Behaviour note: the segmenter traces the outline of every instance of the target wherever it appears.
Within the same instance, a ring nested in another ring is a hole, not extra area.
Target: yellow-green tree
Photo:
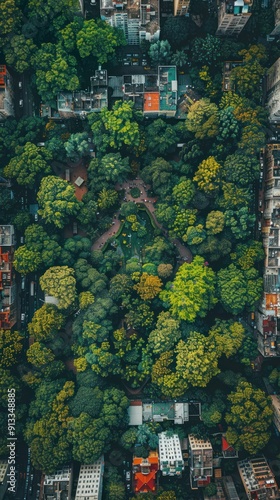
[[[22,343],[23,339],[19,332],[15,331],[7,330],[0,329],[0,359],[2,368],[6,368],[10,367],[16,363],[17,356],[21,352],[22,348]]]
[[[48,295],[55,297],[58,301],[57,307],[60,309],[66,309],[71,306],[74,302],[76,297],[76,280],[74,276],[74,269],[70,268],[67,266],[55,266],[48,269],[40,279],[40,285],[43,291]]]
[[[34,337],[35,341],[44,341],[46,342],[53,339],[57,334],[62,327],[64,323],[65,319],[64,315],[57,309],[57,307],[51,304],[45,304],[35,312],[33,316],[32,320],[28,325],[29,334]]]
[[[219,125],[218,108],[216,104],[211,102],[209,98],[204,98],[195,102],[190,106],[186,121],[186,126],[189,131],[194,132],[196,138],[199,139],[212,138],[217,136],[219,129]]]
[[[199,188],[206,193],[210,193],[217,190],[220,186],[221,170],[222,169],[221,165],[217,162],[213,156],[211,156],[204,160],[200,163],[193,179],[197,183]]]

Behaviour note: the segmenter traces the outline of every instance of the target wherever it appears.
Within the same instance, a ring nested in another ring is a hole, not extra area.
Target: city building
[[[250,18],[253,4],[253,0],[218,0],[218,27],[215,35],[219,36],[238,37]]]
[[[0,121],[5,119],[9,116],[14,116],[13,95],[12,84],[12,80],[11,76],[8,71],[6,65],[0,65]]]
[[[0,228],[0,329],[11,329],[15,324],[17,319],[16,308],[16,294],[15,273],[13,268],[14,240],[14,227],[11,225],[2,225]]]
[[[236,488],[233,480],[231,476],[224,476],[219,478],[215,478],[215,483],[217,490],[216,494],[213,496],[209,497],[208,495],[204,494],[204,500],[240,500],[240,498],[236,490]]]
[[[174,0],[174,16],[184,15],[184,16],[188,15],[188,11],[190,3],[190,0]]]
[[[7,460],[0,460],[0,500],[4,500],[8,484],[7,484],[8,464]]]
[[[157,473],[159,469],[159,459],[157,451],[150,451],[148,458],[143,458],[135,456],[134,455],[132,464],[133,474],[133,489],[135,494],[141,493],[145,493],[150,492],[155,493],[157,488]]]
[[[180,442],[178,434],[169,435],[169,432],[163,432],[158,434],[159,440],[159,458],[160,468],[163,476],[181,476],[184,469],[184,464]]]
[[[269,114],[269,119],[270,123],[276,125],[280,123],[280,56],[273,65],[269,69],[267,73],[266,82],[266,103]]]
[[[128,409],[129,419],[129,425],[140,425],[144,422],[152,421],[157,422],[172,421],[176,424],[183,424],[192,418],[201,420],[201,403],[193,401],[193,402],[168,401],[152,402],[143,402],[139,400],[130,401],[130,405]]]
[[[101,19],[106,21],[112,26],[120,28],[125,33],[126,40],[129,45],[138,45],[145,40],[152,42],[159,40],[160,31],[159,8],[159,0],[142,0],[138,1],[134,0],[101,0],[100,11]]]
[[[273,0],[272,2],[272,6],[274,13],[274,17],[275,25],[273,30],[270,34],[269,37],[274,40],[275,38],[280,36],[280,0]]]
[[[249,500],[253,499],[264,500],[280,499],[279,490],[274,476],[264,456],[247,459],[238,462],[238,468],[240,476],[248,498]]]
[[[79,475],[76,493],[75,500],[101,500],[102,496],[103,477],[104,471],[104,456],[101,456],[94,464],[90,465],[81,465]]]
[[[264,270],[264,289],[262,299],[255,314],[255,323],[258,339],[258,348],[261,354],[265,357],[274,357],[280,355],[280,144],[269,144],[265,149],[263,154],[264,172],[264,202],[261,227],[265,255]]]
[[[191,434],[188,436],[189,444],[189,455],[190,477],[190,483],[192,489],[197,489],[201,487],[207,486],[210,482],[213,474],[213,449],[210,440],[206,440],[198,438]]]
[[[51,475],[45,475],[44,479],[43,488],[43,500],[71,500],[71,495],[73,475],[72,468],[68,466],[66,466]]]
[[[279,433],[280,431],[280,396],[278,395],[272,395],[270,396],[274,413],[273,421],[276,428]]]

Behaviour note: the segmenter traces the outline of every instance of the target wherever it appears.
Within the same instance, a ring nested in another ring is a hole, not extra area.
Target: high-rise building
[[[201,487],[207,486],[210,482],[213,474],[213,449],[210,441],[198,438],[191,434],[188,436],[189,444],[189,454],[190,476],[190,483],[192,489],[197,489]]]
[[[104,456],[101,456],[94,464],[88,465],[81,465],[79,475],[76,493],[75,500],[101,500],[102,496],[102,491],[104,468]]]
[[[238,462],[238,468],[241,479],[246,492],[247,498],[250,500],[267,500],[278,499],[280,498],[279,491],[275,478],[264,456],[256,457],[255,458],[247,459]]]
[[[218,0],[218,28],[216,32],[216,36],[226,36],[237,37],[241,32],[248,21],[251,15],[252,7],[254,0]]]
[[[181,476],[184,469],[184,463],[180,441],[178,435],[176,434],[170,436],[167,432],[163,432],[158,434],[159,440],[159,456],[160,468],[163,476]]]

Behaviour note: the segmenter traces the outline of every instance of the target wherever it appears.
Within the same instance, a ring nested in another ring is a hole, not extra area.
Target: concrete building
[[[0,226],[0,329],[11,329],[15,324],[17,319],[16,308],[16,293],[15,274],[13,266],[14,243],[15,245],[14,236],[14,227],[11,225]]]
[[[127,43],[131,45],[138,45],[144,40],[151,41],[156,41],[159,39],[160,29],[159,6],[159,0],[101,0],[100,10],[101,19],[106,21],[112,26],[122,29],[125,35]]]
[[[188,421],[192,418],[201,420],[201,403],[197,402],[164,401],[156,402],[143,402],[139,400],[130,401],[130,405],[128,409],[129,419],[129,425],[140,425],[144,422],[150,422],[152,421],[157,422],[172,421],[176,424],[181,425]]]
[[[270,123],[275,125],[280,124],[280,58],[278,58],[276,62],[270,67],[267,74],[266,83],[266,99],[267,107],[269,114],[269,119]]]
[[[71,496],[72,484],[73,476],[72,467],[66,466],[51,475],[45,475],[44,479],[43,488],[43,500],[71,500]]]
[[[263,240],[263,245],[265,253],[264,272],[264,289],[263,296],[255,315],[255,321],[258,338],[258,348],[262,355],[266,357],[274,357],[280,355],[280,144],[269,144],[265,149],[263,154],[264,172],[264,202],[261,228]]]
[[[184,464],[180,442],[179,437],[177,434],[170,436],[167,432],[163,432],[158,435],[159,439],[159,456],[160,468],[163,476],[181,476],[184,469]]]
[[[253,4],[253,0],[218,0],[218,27],[215,35],[219,36],[238,37],[250,18]]]
[[[102,496],[103,477],[104,471],[104,456],[101,456],[94,464],[90,465],[81,465],[79,475],[76,493],[75,500],[101,500]]]
[[[0,121],[5,119],[9,116],[14,116],[13,96],[12,83],[12,79],[5,65],[0,65]]]
[[[189,455],[190,477],[190,483],[192,489],[197,489],[201,487],[207,486],[210,482],[213,474],[213,449],[210,441],[206,440],[200,439],[191,434],[188,436],[189,444]]]
[[[274,424],[279,433],[280,431],[280,396],[278,395],[272,395],[270,396],[274,413],[274,417],[273,418]]]
[[[190,0],[174,0],[174,16],[184,15],[184,16],[188,15],[189,6],[190,4]]]
[[[253,499],[264,500],[280,499],[279,490],[274,476],[264,456],[243,460],[237,463],[240,476],[248,498],[249,500]]]
[[[280,36],[280,0],[273,0],[272,3],[272,5],[274,13],[275,26],[273,30],[270,35],[270,37],[274,38]]]
[[[0,460],[0,500],[4,500],[8,484],[7,482],[8,466],[9,468],[7,460]]]

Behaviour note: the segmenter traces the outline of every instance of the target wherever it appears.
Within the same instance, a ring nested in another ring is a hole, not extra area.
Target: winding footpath
[[[150,197],[147,193],[150,188],[150,185],[146,185],[142,179],[136,178],[135,180],[129,181],[125,181],[124,183],[115,185],[115,189],[118,191],[124,190],[124,197],[123,201],[127,202],[142,203],[150,213],[156,226],[162,231],[164,236],[168,239],[168,232],[158,221],[155,216],[155,204],[158,198]],[[118,210],[114,215],[110,228],[97,239],[92,246],[92,250],[101,250],[109,238],[118,232],[121,224],[119,217],[120,211]],[[170,241],[176,246],[181,259],[186,262],[192,262],[192,255],[189,249],[185,246],[176,238]],[[140,196],[137,198],[133,198],[130,193],[130,189],[137,187],[140,191]]]

